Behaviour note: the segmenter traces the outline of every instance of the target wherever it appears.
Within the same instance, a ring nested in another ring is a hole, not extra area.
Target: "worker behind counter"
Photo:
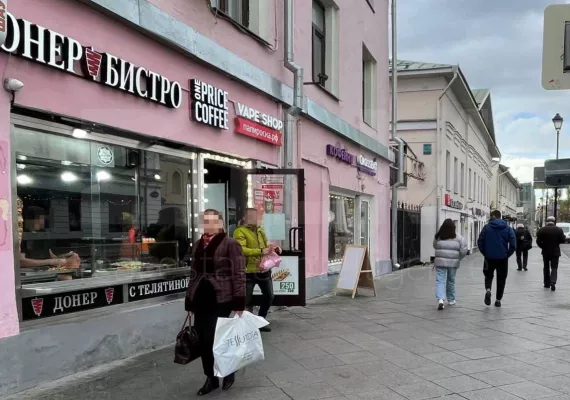
[[[55,268],[77,269],[80,264],[79,256],[74,252],[70,252],[59,256],[54,254],[50,249],[51,244],[49,240],[33,239],[33,235],[37,233],[45,232],[45,220],[46,214],[43,208],[35,206],[31,206],[23,209],[24,226],[23,231],[29,239],[21,241],[21,249],[20,268],[43,269],[46,267]],[[66,279],[65,275],[62,279]]]

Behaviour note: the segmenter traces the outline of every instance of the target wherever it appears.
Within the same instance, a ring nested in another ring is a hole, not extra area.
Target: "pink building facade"
[[[349,0],[293,1],[293,61],[304,70],[302,108],[288,136],[284,128],[288,108],[294,104],[294,75],[283,65],[286,23],[282,0],[218,1],[157,0],[103,1],[29,0],[9,3],[8,37],[0,53],[0,70],[8,88],[0,97],[0,145],[4,162],[0,184],[3,218],[7,234],[0,246],[4,262],[0,274],[0,347],[7,348],[0,367],[12,366],[7,385],[0,386],[0,396],[171,342],[183,313],[180,297],[184,289],[183,246],[199,237],[198,214],[206,208],[222,209],[230,232],[247,206],[285,215],[263,219],[270,236],[291,248],[300,245],[287,229],[303,226],[304,272],[297,273],[295,294],[308,298],[324,294],[334,288],[334,275],[346,244],[368,245],[375,274],[391,272],[389,249],[389,166],[394,157],[388,147],[388,2],[384,0],[354,4]],[[173,248],[166,258],[177,260],[167,274],[131,275],[126,282],[119,272],[144,267],[160,239]],[[176,234],[168,237],[150,234],[167,215],[174,215]],[[80,255],[82,276],[58,270],[73,262],[62,255],[70,251]],[[33,364],[38,355],[53,362],[50,374]],[[40,267],[36,260],[52,258],[65,260]],[[18,198],[23,204],[23,227],[19,232]],[[73,353],[64,356],[49,349],[73,348]],[[265,169],[267,174],[259,172],[246,178],[245,169]],[[283,169],[303,171],[303,175],[274,173]],[[287,145],[293,152],[288,160],[284,153]],[[246,204],[241,201],[241,190],[247,191]],[[288,180],[301,176],[305,182]],[[93,358],[83,363],[85,353]]]

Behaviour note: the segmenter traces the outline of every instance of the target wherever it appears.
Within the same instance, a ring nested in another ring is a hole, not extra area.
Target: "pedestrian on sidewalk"
[[[516,258],[518,267],[518,271],[528,271],[527,267],[528,263],[528,252],[532,247],[532,237],[527,227],[524,226],[524,224],[518,224],[515,233],[517,239],[516,254]]]
[[[435,236],[433,245],[435,250],[435,259],[434,264],[436,271],[436,296],[438,303],[438,310],[443,310],[445,301],[450,305],[456,305],[456,293],[455,286],[456,272],[460,265],[460,261],[466,256],[468,251],[466,243],[462,237],[456,233],[456,226],[452,219],[446,219]]]
[[[486,292],[484,301],[488,307],[491,303],[491,292],[495,271],[497,271],[496,297],[495,306],[500,308],[508,274],[508,259],[516,252],[516,238],[513,229],[509,227],[506,221],[502,220],[501,211],[495,210],[491,212],[491,219],[488,224],[483,227],[478,239],[478,247],[485,259],[483,271],[485,276],[485,284]]]
[[[565,243],[566,239],[565,235],[562,229],[556,225],[556,219],[552,216],[547,217],[547,224],[538,231],[537,236],[536,243],[542,250],[542,254],[544,266],[543,268],[544,284],[544,288],[549,288],[553,291],[556,291],[558,264],[559,266],[559,259],[561,255],[560,244]]]
[[[253,312],[253,293],[256,285],[258,285],[262,293],[262,304],[257,315],[266,319],[274,298],[273,284],[271,271],[265,272],[261,270],[261,263],[263,256],[273,251],[280,255],[282,248],[269,243],[267,237],[261,224],[261,218],[263,214],[255,208],[247,208],[244,218],[243,223],[235,229],[233,237],[242,247],[243,252],[246,258],[246,308],[249,312]],[[267,326],[260,329],[261,332],[271,332],[270,328]]]
[[[185,310],[194,314],[194,325],[198,334],[201,352],[203,371],[206,376],[206,382],[198,392],[198,396],[203,396],[219,388],[219,381],[214,374],[214,360],[213,349],[216,326],[218,318],[229,318],[232,312],[240,317],[245,308],[245,259],[240,245],[225,233],[223,218],[217,210],[210,209],[205,211],[201,221],[204,234],[201,238],[193,247],[192,264],[189,283],[185,300]],[[224,377],[222,386],[223,390],[228,390],[234,384],[235,374]]]

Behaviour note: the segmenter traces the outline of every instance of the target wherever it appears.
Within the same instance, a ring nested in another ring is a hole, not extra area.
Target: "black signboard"
[[[152,281],[147,281],[136,283],[128,284],[128,301],[130,302],[135,301],[178,293],[186,291],[189,283],[189,278],[184,276],[179,276],[170,278]]]
[[[196,79],[190,79],[190,85],[191,107],[191,115],[193,120],[200,123],[221,129],[228,130],[229,101],[227,92],[217,88],[209,84]]]
[[[53,294],[22,299],[22,312],[23,320],[30,320],[72,313],[97,308],[105,307],[123,303],[123,298],[122,285],[114,286],[87,289],[80,291]]]

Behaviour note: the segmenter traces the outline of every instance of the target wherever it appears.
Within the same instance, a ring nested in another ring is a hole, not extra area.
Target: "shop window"
[[[189,158],[177,157],[131,149],[107,143],[101,143],[13,127],[18,132],[12,136],[17,166],[17,195],[23,202],[23,229],[19,255],[19,273],[23,291],[24,320],[39,317],[25,300],[55,288],[59,291],[66,292],[62,286],[78,279],[97,278],[98,284],[119,285],[131,283],[134,275],[142,281],[172,276],[182,279],[187,273],[182,262],[188,253],[191,229],[188,216],[193,215],[192,186],[192,162]],[[138,287],[129,291],[129,301],[156,296],[156,293],[141,292]],[[175,194],[165,191],[166,175],[171,176]],[[163,287],[165,296],[173,286],[177,292],[185,289],[177,285]]]
[[[377,93],[376,61],[367,48],[363,45],[362,86],[362,99],[363,121],[370,126],[374,128],[376,127]]]
[[[329,209],[329,224],[328,253],[329,263],[341,262],[343,257],[346,245],[354,244],[355,226],[355,202],[354,198],[331,194],[329,197],[330,208]]]

